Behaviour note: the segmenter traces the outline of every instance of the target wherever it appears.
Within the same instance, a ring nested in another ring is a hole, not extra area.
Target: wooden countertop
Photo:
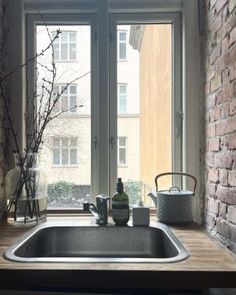
[[[190,252],[190,257],[182,262],[160,264],[156,263],[94,263],[90,264],[86,263],[23,263],[8,261],[2,257],[3,252],[31,227],[25,226],[16,226],[9,223],[0,224],[0,288],[10,289],[13,285],[20,289],[33,289],[38,286],[48,289],[73,289],[93,288],[98,289],[135,288],[208,288],[213,287],[218,288],[231,288],[236,287],[236,256],[225,247],[208,235],[197,225],[180,226],[172,227],[174,233]],[[77,221],[93,223],[94,217],[80,217],[60,217],[58,220],[70,220],[73,218]],[[49,217],[47,222],[56,221],[58,217]]]

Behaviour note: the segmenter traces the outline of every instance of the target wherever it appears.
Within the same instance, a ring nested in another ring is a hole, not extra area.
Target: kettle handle
[[[158,191],[158,179],[163,176],[170,175],[176,175],[187,176],[191,178],[192,178],[192,180],[194,181],[193,194],[194,197],[196,188],[197,184],[197,180],[196,177],[195,177],[192,175],[186,173],[178,172],[168,172],[159,174],[155,177],[155,181],[156,191]]]

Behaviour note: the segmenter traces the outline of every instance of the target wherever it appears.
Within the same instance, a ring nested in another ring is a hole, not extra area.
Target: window
[[[48,168],[49,183],[52,184],[63,176],[65,181],[72,182],[77,186],[89,188],[91,200],[99,193],[113,194],[117,177],[122,177],[124,182],[132,181],[135,185],[142,184],[146,187],[153,187],[155,175],[164,171],[181,171],[182,141],[181,121],[176,122],[177,115],[182,109],[181,94],[182,77],[181,66],[181,13],[162,13],[156,12],[148,13],[148,4],[144,11],[139,7],[137,13],[128,9],[126,13],[121,13],[126,8],[116,11],[116,7],[106,11],[109,17],[104,19],[95,8],[80,14],[45,14],[45,18],[49,26],[50,32],[55,31],[59,28],[66,33],[62,39],[72,42],[67,32],[74,32],[75,41],[78,37],[77,50],[81,58],[79,63],[61,63],[61,38],[57,41],[58,49],[56,65],[58,75],[55,86],[58,91],[69,81],[81,77],[76,83],[78,90],[73,84],[63,93],[62,98],[55,108],[55,112],[59,112],[74,105],[77,94],[83,106],[77,116],[59,116],[50,122],[50,127],[45,134],[45,138],[53,138],[53,167]],[[37,52],[41,52],[45,34],[31,28],[36,24],[42,31],[43,23],[41,19],[35,15],[31,15],[28,20],[28,34],[37,31]],[[79,169],[73,165],[78,163],[77,147],[79,151]],[[163,185],[169,186],[172,179],[168,179]],[[34,49],[34,38],[28,49]],[[76,144],[72,145],[71,138],[77,138]],[[67,47],[67,58],[70,58],[69,47]],[[120,5],[125,5],[126,1],[121,1]],[[51,158],[51,145],[48,151]],[[146,200],[147,205],[153,203]],[[148,0],[144,3],[154,3]],[[91,73],[86,77],[85,72]],[[49,143],[45,139],[45,145]]]
[[[119,31],[118,34],[118,59],[121,60],[126,60],[127,58],[127,32],[125,31]]]
[[[91,40],[91,24],[88,20],[86,23],[80,22],[74,20],[73,25],[67,23],[62,20],[58,22],[58,16],[51,17],[52,25],[46,17],[48,23],[48,29],[50,32],[59,30],[63,33],[74,32],[78,36],[80,41],[77,45],[77,50],[83,58],[81,58],[79,63],[75,62],[72,63],[62,62],[55,60],[56,73],[54,77],[53,93],[54,97],[61,93],[60,97],[53,109],[52,118],[53,118],[47,126],[44,133],[43,138],[44,143],[42,149],[44,156],[44,163],[42,164],[47,175],[48,188],[60,186],[62,181],[66,187],[71,187],[75,188],[69,198],[67,190],[63,194],[65,200],[54,195],[53,190],[49,189],[48,198],[48,208],[63,207],[82,207],[83,201],[85,197],[91,194],[91,142],[91,123],[93,119],[91,116],[92,103],[91,102],[91,62],[91,48],[94,41]],[[51,72],[46,69],[51,69],[51,52],[47,51],[44,55],[37,59],[38,63],[37,72],[39,78],[38,82],[46,80],[51,81]],[[45,27],[39,20],[36,25],[36,48],[37,52],[41,52],[50,41]],[[46,100],[48,94],[40,93],[41,89],[45,90],[45,85],[44,83],[37,88],[40,99],[42,97]],[[96,108],[93,106],[93,113]]]
[[[126,113],[127,111],[127,84],[118,84],[118,112],[121,113]]]
[[[76,165],[77,163],[77,138],[65,138],[55,137],[52,139],[53,143],[53,165]]]
[[[123,166],[127,165],[127,137],[118,137],[118,165]]]
[[[72,31],[63,31],[55,41],[54,43],[54,47],[55,61],[72,61],[76,60],[76,50],[77,46],[76,45],[77,36],[76,32]],[[52,32],[52,36],[55,36],[56,32]]]
[[[58,100],[53,110],[55,112],[65,112],[76,113],[77,111],[77,85],[75,84],[71,84],[73,85],[66,86],[66,84],[55,84],[54,90],[55,96],[59,93],[63,92],[62,93],[61,97]]]

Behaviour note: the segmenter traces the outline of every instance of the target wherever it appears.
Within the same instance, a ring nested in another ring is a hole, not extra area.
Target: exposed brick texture
[[[206,112],[205,117],[206,151],[205,155],[206,183],[205,207],[204,211],[205,215],[205,225],[208,230],[213,233],[233,251],[236,252],[235,241],[236,243],[236,0],[201,0],[204,8],[200,15],[203,15],[204,29],[202,36],[202,55],[204,63],[205,91],[205,108]]]

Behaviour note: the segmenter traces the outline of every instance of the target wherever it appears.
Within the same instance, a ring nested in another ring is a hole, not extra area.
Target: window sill
[[[128,62],[128,59],[118,59],[118,62]]]
[[[70,164],[72,165],[68,164],[63,164],[65,165],[61,164],[59,165],[52,165],[51,168],[77,168],[80,166],[77,164]]]
[[[78,216],[78,215],[83,217],[86,216],[93,216],[92,213],[88,212],[85,212],[82,208],[74,209],[69,209],[61,208],[63,209],[57,208],[55,209],[48,209],[47,211],[47,215],[50,216]],[[156,214],[156,209],[154,208],[150,208],[150,216],[155,216]],[[112,217],[111,210],[109,212],[109,216]],[[132,210],[131,211],[131,217],[132,215]],[[131,206],[130,209],[132,209],[133,208]]]
[[[55,60],[56,63],[78,63],[78,62],[77,58],[76,60]]]

